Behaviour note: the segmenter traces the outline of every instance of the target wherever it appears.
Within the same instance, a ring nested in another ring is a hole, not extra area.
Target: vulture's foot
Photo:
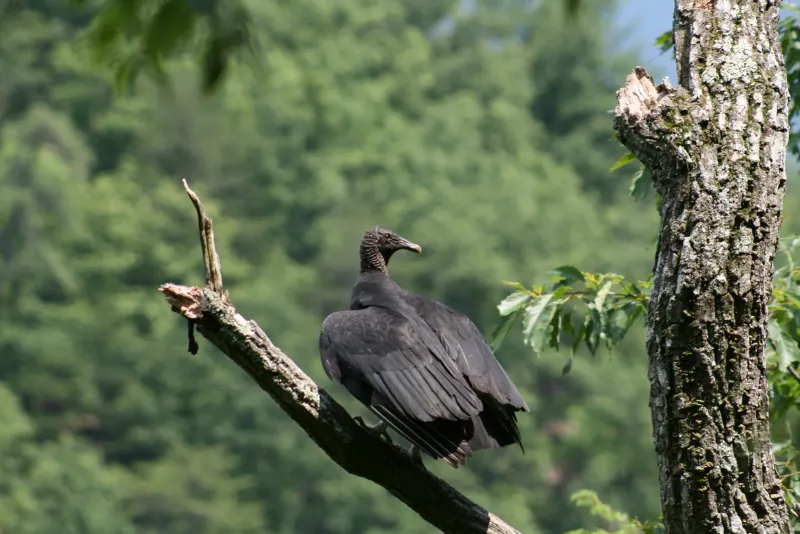
[[[425,468],[424,462],[420,450],[416,445],[412,445],[409,450],[409,454],[412,460],[418,463],[421,467]]]
[[[357,423],[370,432],[377,435],[386,441],[391,444],[392,440],[387,431],[388,425],[387,423],[381,420],[374,425],[370,425],[365,422],[361,416],[353,417]]]

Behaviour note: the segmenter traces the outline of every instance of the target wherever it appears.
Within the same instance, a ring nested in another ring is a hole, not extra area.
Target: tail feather
[[[516,422],[515,410],[512,406],[500,404],[490,397],[481,397],[485,409],[477,416],[473,418],[474,434],[469,440],[469,444],[474,451],[485,449],[505,447],[514,443],[518,444],[524,454],[524,449]]]
[[[442,459],[455,468],[466,465],[467,460],[472,457],[475,451],[493,448],[500,448],[516,443],[524,453],[524,449],[516,422],[516,410],[513,406],[501,404],[489,396],[480,396],[485,409],[479,414],[467,420],[450,420],[438,419],[431,421],[420,421],[409,417],[385,404],[369,405],[371,410],[404,438],[434,459]]]

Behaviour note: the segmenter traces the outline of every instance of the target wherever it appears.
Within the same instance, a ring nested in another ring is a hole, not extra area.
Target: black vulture
[[[394,252],[404,249],[421,253],[421,247],[385,228],[375,227],[365,232],[360,249],[360,275],[353,289],[349,311],[334,312],[324,320],[319,337],[319,347],[323,368],[332,380],[339,383],[380,418],[379,431],[384,432],[387,424],[412,444],[412,452],[418,459],[419,449],[434,458],[442,458],[455,468],[465,464],[474,451],[517,443],[523,447],[517,426],[515,411],[529,411],[526,403],[492,352],[487,342],[470,319],[441,303],[400,288],[388,275],[387,263]]]

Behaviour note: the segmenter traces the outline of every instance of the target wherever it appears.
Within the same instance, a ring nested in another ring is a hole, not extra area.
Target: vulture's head
[[[364,267],[385,270],[386,265],[394,252],[401,250],[409,250],[420,254],[422,250],[420,246],[406,239],[389,229],[377,226],[368,230],[363,237],[361,245],[362,271]],[[378,257],[383,261],[381,262]]]

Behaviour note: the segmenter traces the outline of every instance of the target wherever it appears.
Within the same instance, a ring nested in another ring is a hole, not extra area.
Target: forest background
[[[168,311],[156,289],[162,282],[200,283],[202,272],[194,215],[178,179],[185,176],[200,194],[214,219],[227,287],[240,313],[255,320],[298,364],[356,414],[364,412],[342,389],[331,387],[319,364],[316,343],[321,318],[346,306],[357,271],[357,241],[368,226],[383,223],[423,246],[424,255],[394,259],[391,274],[402,286],[438,298],[470,315],[487,335],[499,321],[497,305],[509,292],[502,280],[546,283],[549,269],[565,264],[642,279],[651,271],[658,217],[652,198],[638,202],[630,196],[632,166],[608,172],[625,151],[611,136],[613,96],[632,66],[652,60],[652,54],[613,46],[627,31],[615,22],[619,6],[609,0],[585,2],[577,17],[567,22],[561,2],[477,2],[472,11],[457,11],[445,0],[311,2],[307,0],[251,2],[250,11],[265,52],[254,61],[234,62],[217,92],[204,96],[193,57],[170,59],[165,86],[141,76],[130,90],[117,90],[79,37],[91,15],[55,0],[31,0],[2,13],[0,37],[0,532],[17,534],[418,533],[433,529],[378,486],[348,475],[325,456],[246,375],[206,343],[195,358],[186,353],[184,322]],[[613,352],[580,350],[569,374],[562,374],[564,357],[535,356],[514,331],[497,354],[533,410],[519,418],[526,454],[512,448],[480,453],[464,470],[428,461],[428,466],[470,497],[526,533],[560,533],[597,522],[569,500],[575,491],[590,487],[606,502],[644,520],[659,514],[658,483],[652,442],[643,328],[638,324]],[[797,166],[790,162],[783,234],[800,232]]]

